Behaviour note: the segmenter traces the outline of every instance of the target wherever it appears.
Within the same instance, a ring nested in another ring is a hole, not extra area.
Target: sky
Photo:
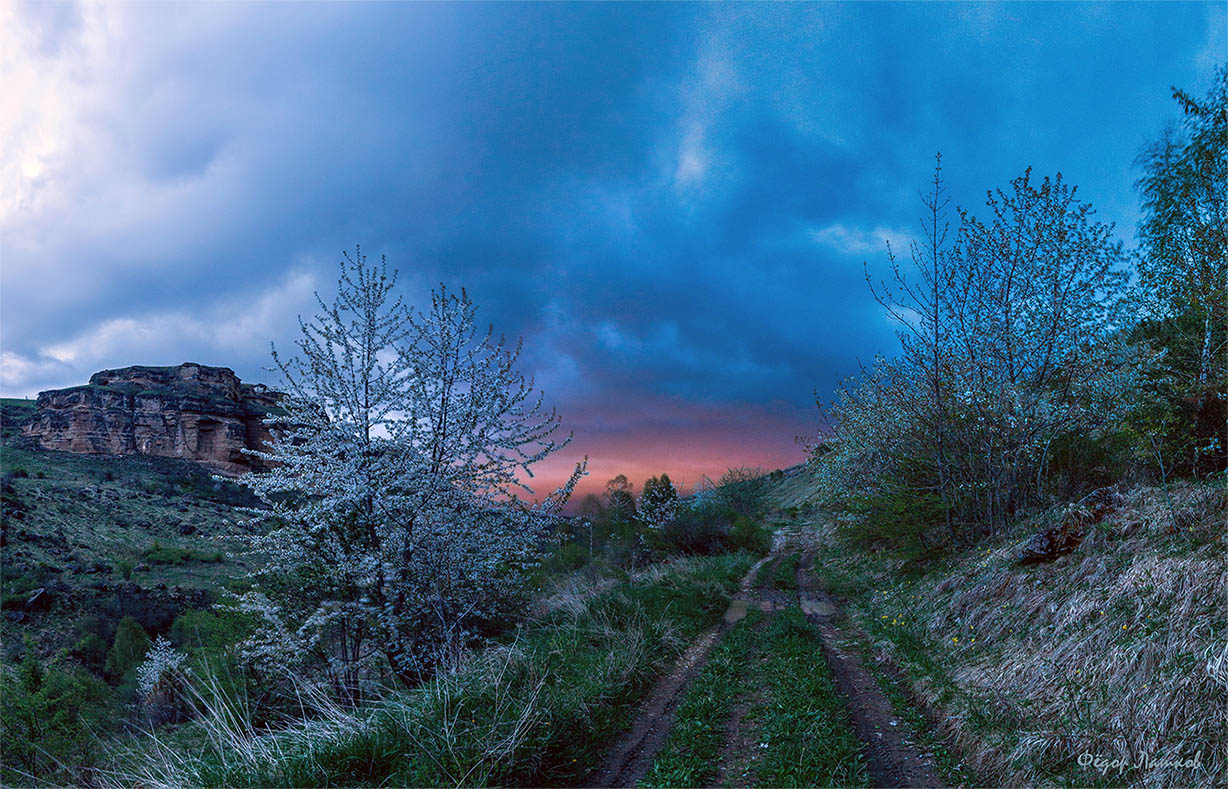
[[[400,270],[405,299],[422,305],[440,283],[469,290],[483,322],[524,343],[523,365],[574,435],[572,444],[539,467],[535,489],[548,490],[583,455],[590,459],[586,491],[623,472],[636,484],[661,471],[688,485],[731,466],[786,467],[804,459],[795,437],[818,430],[814,402],[876,355],[895,352],[895,328],[866,288],[864,268],[883,273],[886,241],[904,249],[918,230],[919,200],[940,150],[951,198],[974,212],[986,194],[1031,166],[1038,175],[1062,173],[1132,247],[1138,214],[1132,163],[1140,147],[1178,117],[1170,85],[1204,94],[1227,49],[1225,3],[365,4],[0,3],[0,396],[19,396],[81,383],[100,368],[189,361],[232,367],[243,380],[273,384],[268,344],[291,345],[299,316],[314,314],[313,292],[332,295],[340,253],[357,245]]]

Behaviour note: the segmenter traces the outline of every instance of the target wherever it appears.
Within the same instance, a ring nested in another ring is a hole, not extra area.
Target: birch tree
[[[542,396],[516,369],[520,349],[477,329],[475,306],[464,291],[457,296],[440,287],[425,312],[412,309],[395,296],[396,273],[371,264],[358,251],[343,258],[335,301],[326,304],[317,294],[319,312],[312,321],[301,320],[295,355],[286,358],[274,347],[273,360],[284,381],[283,412],[269,419],[275,442],[257,454],[269,468],[241,479],[264,503],[262,514],[274,526],[255,546],[270,558],[246,604],[265,618],[266,626],[248,646],[255,657],[276,662],[298,655],[317,659],[342,697],[357,702],[364,679],[385,668],[405,683],[419,683],[441,660],[475,636],[483,623],[507,614],[537,558],[541,535],[584,471],[582,463],[563,487],[535,506],[524,500],[534,464],[567,445],[570,437],[558,439],[559,415],[544,409]]]
[[[1173,94],[1184,112],[1181,126],[1166,129],[1159,138],[1145,147],[1136,161],[1142,172],[1136,184],[1142,199],[1143,216],[1138,230],[1143,252],[1138,261],[1141,300],[1149,318],[1158,325],[1148,332],[1169,352],[1163,362],[1164,375],[1172,381],[1174,411],[1186,410],[1183,401],[1193,402],[1193,412],[1176,440],[1190,449],[1189,469],[1195,473],[1207,464],[1210,470],[1223,467],[1228,439],[1228,366],[1224,357],[1228,341],[1228,67],[1220,68],[1206,99],[1198,99],[1174,87]],[[1217,459],[1209,464],[1203,460],[1208,456]]]

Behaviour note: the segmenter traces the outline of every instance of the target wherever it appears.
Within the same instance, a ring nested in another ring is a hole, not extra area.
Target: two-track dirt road
[[[837,688],[844,698],[851,722],[859,738],[871,782],[876,786],[942,787],[933,761],[917,747],[906,722],[896,716],[889,701],[855,652],[847,646],[850,626],[843,622],[837,604],[824,592],[813,569],[813,555],[803,552],[797,565],[795,590],[782,591],[759,580],[780,562],[801,551],[786,544],[753,566],[742,583],[739,595],[732,601],[720,625],[701,635],[681,656],[671,671],[660,681],[641,708],[630,729],[615,743],[602,767],[589,776],[586,785],[619,787],[634,786],[644,778],[668,738],[681,702],[692,682],[702,671],[712,650],[724,635],[754,608],[770,613],[797,604],[820,635],[815,647],[816,670],[830,671]],[[724,730],[725,741],[717,772],[718,785],[742,786],[754,783],[753,777],[757,738],[748,710],[763,701],[763,682],[749,681],[747,697],[738,699]],[[761,668],[756,664],[744,666],[749,678]]]

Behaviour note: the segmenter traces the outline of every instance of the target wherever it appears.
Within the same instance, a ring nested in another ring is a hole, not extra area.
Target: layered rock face
[[[23,430],[45,448],[80,453],[153,455],[197,460],[230,475],[251,470],[258,460],[241,452],[242,448],[259,449],[272,438],[263,420],[276,406],[281,395],[261,385],[243,384],[231,369],[186,363],[173,368],[136,366],[94,373],[87,385],[39,393],[35,415]]]

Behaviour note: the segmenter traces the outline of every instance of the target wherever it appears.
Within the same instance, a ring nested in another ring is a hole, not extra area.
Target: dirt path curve
[[[731,603],[720,624],[700,636],[682,655],[672,670],[655,687],[637,715],[631,729],[618,740],[603,765],[584,781],[584,786],[615,787],[632,787],[647,774],[657,754],[663,746],[675,719],[677,709],[688,687],[704,666],[712,649],[724,632],[746,616],[750,604],[749,593],[753,582],[762,565],[777,557],[775,553],[757,561],[742,580],[739,594]]]
[[[835,622],[840,610],[819,583],[814,573],[814,555],[807,553],[799,564],[798,575],[799,599],[802,610],[819,630],[824,650],[838,688],[844,696],[857,733],[864,745],[871,781],[877,787],[944,787],[931,757],[922,753],[911,740],[907,724],[896,715],[889,700],[884,696],[874,678],[862,664],[858,656],[841,645],[842,635]]]

